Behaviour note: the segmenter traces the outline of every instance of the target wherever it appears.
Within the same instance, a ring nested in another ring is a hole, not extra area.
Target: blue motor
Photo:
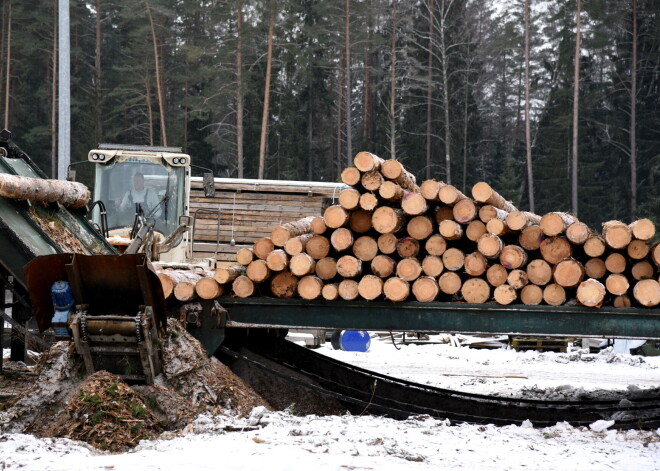
[[[370,345],[370,337],[369,333],[365,331],[345,330],[336,330],[331,338],[331,343],[334,349],[340,349],[344,351],[361,352],[368,352]]]
[[[52,325],[57,339],[67,339],[71,337],[71,331],[68,325],[69,316],[75,303],[72,291],[70,285],[67,281],[58,281],[52,284],[51,291],[53,304],[55,313],[52,319]]]

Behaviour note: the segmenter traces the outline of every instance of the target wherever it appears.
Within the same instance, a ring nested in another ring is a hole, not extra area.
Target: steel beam
[[[606,307],[598,309],[579,306],[538,306],[454,303],[436,302],[431,303],[409,302],[403,303],[355,301],[338,301],[261,298],[237,298],[223,297],[218,300],[229,312],[226,327],[299,328],[411,331],[416,332],[450,332],[476,334],[501,334],[547,336],[660,339],[660,309]]]

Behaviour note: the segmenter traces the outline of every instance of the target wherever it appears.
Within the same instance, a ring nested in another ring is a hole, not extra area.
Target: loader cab
[[[88,161],[95,164],[94,193],[93,200],[103,202],[107,212],[107,225],[110,236],[126,236],[134,225],[137,201],[141,204],[145,216],[155,219],[155,231],[166,238],[178,228],[180,216],[187,215],[190,174],[190,155],[181,152],[181,148],[110,145],[103,144],[88,153]],[[99,210],[95,209],[91,219],[96,223],[101,225],[101,215]]]

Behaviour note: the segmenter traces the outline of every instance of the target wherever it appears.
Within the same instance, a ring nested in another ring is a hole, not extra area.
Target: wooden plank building
[[[348,187],[341,183],[220,178],[215,178],[215,198],[204,198],[201,177],[193,177],[191,181],[190,200],[190,215],[196,218],[193,235],[194,245],[194,257],[213,257],[216,247],[216,238],[218,234],[218,224],[217,215],[198,210],[220,210],[219,229],[219,242],[217,260],[221,262],[233,262],[237,251],[243,247],[250,247],[258,238],[270,236],[272,229],[279,225],[308,216],[321,216],[326,207],[336,203],[341,190]]]

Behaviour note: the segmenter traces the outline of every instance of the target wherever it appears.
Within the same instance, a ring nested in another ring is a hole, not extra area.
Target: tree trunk
[[[333,279],[337,273],[337,262],[335,258],[329,257],[324,257],[316,262],[315,273],[320,279],[325,281]]]
[[[350,216],[349,221],[349,225],[352,230],[357,233],[363,233],[367,232],[371,229],[372,219],[372,213],[361,209],[353,212]]]
[[[459,292],[462,286],[462,281],[460,277],[457,273],[453,272],[445,272],[439,277],[438,282],[439,287],[442,292],[449,295],[453,295]]]
[[[371,220],[373,228],[381,234],[392,233],[398,232],[403,227],[405,220],[402,210],[385,206],[377,208],[374,212]]]
[[[383,175],[378,171],[370,171],[363,174],[361,179],[361,183],[364,189],[368,191],[374,192],[378,190],[384,181]]]
[[[585,243],[587,239],[592,235],[587,225],[579,221],[575,221],[566,228],[566,236],[568,240],[577,245],[581,245]]]
[[[408,282],[397,277],[393,277],[386,280],[383,286],[383,293],[386,299],[395,302],[400,302],[406,300],[410,293],[410,286]]]
[[[341,298],[349,301],[357,299],[359,295],[359,286],[358,282],[354,280],[347,279],[341,281],[338,286],[338,293]]]
[[[401,207],[405,213],[409,215],[416,216],[424,213],[427,211],[428,207],[426,199],[419,193],[408,192],[404,195],[401,203]]]
[[[296,255],[292,257],[289,263],[289,268],[292,273],[297,276],[302,277],[314,273],[315,269],[315,261],[313,257],[306,253],[302,253]]]
[[[9,2],[7,25],[7,42],[6,46],[7,50],[6,55],[5,100],[4,119],[4,129],[9,129],[9,108],[10,88],[11,66],[11,41],[12,37],[11,33],[12,21],[12,1]]]
[[[274,249],[274,245],[272,241],[269,237],[265,237],[256,240],[253,245],[253,252],[256,257],[265,261],[268,256]]]
[[[352,167],[347,167],[342,170],[341,175],[341,179],[344,184],[354,187],[360,183],[361,178],[361,174],[358,168]]]
[[[362,261],[354,257],[349,255],[345,255],[338,259],[337,264],[337,271],[339,275],[345,278],[352,278],[357,276],[361,274],[362,268]]]
[[[371,261],[375,258],[378,253],[378,246],[377,242],[374,237],[365,235],[358,238],[353,245],[353,252],[356,257],[361,260],[366,262]]]
[[[395,160],[389,159],[381,163],[381,171],[384,177],[396,183],[404,189],[413,192],[419,192],[419,188],[416,183],[416,179],[414,175],[406,170],[400,162]]]
[[[298,278],[288,271],[283,271],[274,276],[271,280],[270,287],[273,295],[279,298],[292,298],[296,292],[298,282]]]
[[[232,290],[236,296],[242,298],[246,298],[254,294],[255,286],[253,282],[246,276],[242,275],[235,279],[232,285]]]
[[[359,207],[360,199],[360,192],[352,188],[341,190],[338,199],[339,205],[343,208],[350,211]]]
[[[530,94],[529,62],[530,48],[530,0],[525,0],[524,9],[525,31],[525,105],[524,109],[525,117],[525,138],[526,152],[527,174],[527,181],[529,205],[530,210],[533,214],[535,210],[533,173],[531,147]]]
[[[520,246],[529,251],[539,250],[541,244],[544,239],[543,233],[540,227],[535,225],[531,225],[524,228],[520,233],[518,238],[518,242]]]
[[[637,76],[637,0],[632,0],[632,55],[630,68],[631,72],[630,101],[630,123],[629,130],[630,146],[631,198],[630,214],[633,218],[637,212],[637,158],[636,135],[636,116]]]
[[[165,119],[165,109],[163,84],[161,78],[161,68],[155,29],[151,8],[147,0],[145,0],[146,9],[149,20],[154,52],[156,79],[156,83],[158,100],[160,117],[161,135],[161,146],[167,146],[167,137]]]
[[[271,232],[271,240],[275,246],[282,247],[290,239],[297,236],[311,232],[311,223],[314,217],[309,215],[308,217],[300,219],[296,221],[287,223],[275,228]]]
[[[316,235],[309,239],[306,244],[305,249],[305,253],[309,254],[313,259],[318,260],[328,256],[330,249],[331,245],[329,240],[324,236],[320,235]]]
[[[444,269],[444,265],[440,256],[432,255],[427,255],[422,261],[422,269],[425,275],[436,278],[442,273]]]
[[[451,184],[451,137],[449,117],[449,88],[448,71],[449,67],[448,60],[448,51],[446,43],[446,19],[453,0],[450,0],[449,5],[446,9],[446,0],[441,0],[440,23],[440,29],[439,27],[440,41],[441,69],[443,85],[443,95],[444,129],[445,162],[446,168],[446,180],[447,184]]]
[[[511,286],[505,283],[495,288],[493,295],[494,300],[499,304],[504,305],[508,305],[514,302],[518,297],[515,289]]]
[[[259,283],[263,282],[269,278],[270,274],[270,270],[266,261],[261,259],[257,259],[259,260],[255,260],[248,265],[246,269],[246,274],[248,278],[254,282]]]
[[[397,13],[396,8],[398,0],[392,0],[392,12],[391,16],[392,22],[391,43],[390,52],[391,59],[390,72],[390,104],[389,108],[390,140],[390,159],[396,160],[396,106],[396,63],[397,19]]]
[[[358,282],[358,289],[359,295],[363,298],[367,300],[373,300],[377,298],[382,294],[383,288],[384,283],[382,279],[377,276],[373,275],[366,275]]]
[[[643,241],[647,241],[652,240],[656,232],[655,225],[652,220],[645,218],[644,219],[640,219],[633,222],[629,225],[631,231],[634,238]]]
[[[494,264],[489,267],[486,273],[486,277],[490,286],[497,287],[507,282],[508,274],[506,269],[502,265],[498,264]]]
[[[478,252],[474,252],[467,255],[464,262],[465,272],[469,275],[475,277],[480,276],[486,272],[488,265],[486,257],[482,254]]]
[[[480,278],[470,278],[461,286],[461,293],[465,301],[469,303],[485,303],[490,297],[490,286],[486,281]]]
[[[5,31],[6,9],[6,5],[7,1],[3,0],[2,5],[2,12],[0,20],[0,58],[2,56],[4,61],[5,45]],[[4,81],[4,76],[5,70],[0,63],[0,89]],[[0,110],[4,109],[2,105],[4,96],[4,94],[0,92]],[[58,0],[54,0],[55,6],[55,11],[57,11]],[[55,24],[59,23],[57,19],[55,19]],[[54,43],[57,43],[57,40],[54,40]]]
[[[380,254],[373,258],[371,262],[371,270],[373,274],[382,278],[388,278],[394,271],[396,267],[396,262],[390,257],[386,255]]]
[[[592,235],[587,239],[583,245],[583,249],[586,255],[593,258],[602,256],[606,249],[606,245],[604,239],[600,236],[596,235]]]
[[[572,253],[572,247],[565,238],[558,237],[551,237],[544,239],[539,248],[542,258],[550,264],[554,265],[567,258],[571,257]]]
[[[205,300],[214,299],[222,295],[224,291],[223,285],[218,284],[216,280],[212,277],[202,277],[196,282],[195,287],[195,291],[198,297]]]
[[[312,300],[320,297],[324,285],[322,280],[317,277],[313,275],[307,275],[300,279],[298,283],[297,288],[298,293],[303,299]]]
[[[603,260],[599,258],[590,258],[585,264],[585,273],[588,278],[600,279],[604,277],[607,271],[605,264]]]
[[[523,230],[524,228],[533,224],[539,224],[541,217],[531,212],[517,211],[512,211],[514,212],[509,212],[506,218],[506,222],[510,229],[516,231]]]
[[[327,229],[327,227],[322,217],[314,217],[311,224],[311,229],[314,234],[321,235],[325,233]]]
[[[502,250],[500,254],[500,262],[505,268],[510,269],[517,269],[523,266],[527,263],[527,253],[522,247],[515,245],[506,245]]]
[[[152,147],[154,144],[154,130],[153,113],[151,99],[151,91],[149,69],[148,65],[148,61],[149,60],[145,59],[145,92],[147,115],[148,120],[149,136],[149,142]]]
[[[638,302],[644,306],[649,307],[657,306],[660,302],[660,284],[658,281],[651,279],[643,280],[636,283],[633,290],[633,295]]]
[[[577,221],[577,218],[567,213],[557,212],[550,212],[543,216],[539,224],[543,232],[547,236],[556,236],[564,233],[569,226]]]
[[[353,232],[346,228],[338,228],[333,231],[331,235],[330,240],[332,247],[338,252],[342,252],[352,247],[354,242]]]
[[[268,131],[268,121],[270,96],[271,76],[273,49],[273,42],[275,18],[275,14],[276,0],[271,0],[270,5],[269,19],[268,46],[265,83],[261,130],[260,139],[259,157],[258,178],[264,180],[265,170],[265,159],[266,143]]]
[[[81,183],[62,180],[51,180],[13,175],[4,173],[0,173],[0,197],[24,200],[38,201],[44,203],[51,203],[58,202],[63,205],[75,208],[80,208],[86,205],[91,199],[91,194],[88,188]]]
[[[632,240],[632,231],[629,226],[619,221],[609,221],[602,224],[602,235],[608,246],[614,249],[624,249]]]
[[[286,253],[292,256],[305,251],[306,246],[307,242],[315,235],[312,233],[309,233],[294,237],[286,241],[284,245],[284,249]]]
[[[345,0],[345,32],[344,36],[345,44],[345,82],[345,115],[347,158],[348,160],[352,154],[352,129],[351,106],[351,71],[350,48],[350,0]]]
[[[486,225],[480,220],[474,220],[469,223],[465,230],[465,235],[470,241],[477,242],[481,236],[487,232]]]
[[[266,261],[268,267],[271,271],[278,272],[282,271],[286,269],[288,265],[288,255],[283,249],[278,249],[274,250],[267,256]]]
[[[608,292],[617,296],[626,294],[630,286],[628,279],[624,276],[620,274],[610,274],[605,281],[605,286]]]
[[[518,209],[510,202],[500,195],[486,182],[477,182],[472,189],[472,197],[478,202],[484,204],[489,204],[510,213]]]
[[[340,206],[338,205],[334,205],[329,207],[324,211],[323,218],[325,223],[328,228],[332,229],[336,229],[345,225],[349,222],[350,213]]]
[[[397,263],[396,272],[397,277],[398,277],[409,282],[416,280],[422,273],[422,268],[421,264],[417,258],[413,257],[406,257],[401,260]]]
[[[396,246],[396,252],[401,258],[410,257],[416,257],[419,252],[419,244],[416,240],[411,237],[403,237],[397,241]]]
[[[231,282],[237,278],[237,277],[245,274],[246,270],[245,266],[231,266],[229,267],[220,267],[216,269],[214,277],[217,282],[221,284],[226,284]]]
[[[553,270],[553,278],[556,283],[565,288],[572,288],[578,286],[584,278],[585,270],[581,263],[574,259],[565,259],[558,263]]]
[[[531,285],[527,285],[521,290],[520,294],[520,298],[521,302],[525,305],[538,305],[542,302],[543,298],[543,290],[538,286],[533,284]]]
[[[573,108],[572,152],[571,167],[571,210],[573,214],[578,215],[578,121],[579,99],[580,63],[581,33],[580,25],[581,7],[581,0],[577,0],[576,23],[576,38],[574,64]]]
[[[439,232],[442,237],[447,240],[451,241],[460,239],[463,235],[463,230],[462,226],[455,221],[450,219],[447,219],[440,222],[439,227]]]
[[[507,283],[513,288],[517,290],[521,289],[529,283],[529,278],[527,274],[526,270],[518,269],[514,269],[508,274],[507,279]]]
[[[398,241],[397,237],[391,233],[387,233],[385,234],[381,234],[378,238],[377,242],[378,246],[380,252],[387,255],[393,254],[396,250],[396,248]]]
[[[239,1],[237,7],[237,38],[236,61],[236,79],[237,83],[236,94],[236,134],[237,156],[237,170],[239,179],[244,178],[244,156],[243,139],[244,130],[243,126],[244,112],[243,77],[243,67],[242,62],[243,58],[242,51],[242,26],[243,22],[242,1]]]
[[[433,233],[435,226],[433,222],[429,216],[422,215],[420,216],[416,216],[410,219],[407,225],[407,231],[410,236],[419,241],[427,239]]]
[[[322,297],[326,300],[333,301],[331,300],[336,300],[339,296],[338,284],[334,283],[330,284],[327,284],[323,286],[322,291]]]
[[[237,251],[236,258],[237,262],[241,265],[246,266],[254,259],[254,254],[252,248],[242,248]]]
[[[577,290],[576,295],[578,302],[584,306],[595,307],[600,307],[604,299],[606,292],[605,287],[598,280],[590,279],[581,283]]]
[[[102,119],[103,113],[103,109],[102,105],[103,99],[103,94],[101,85],[102,81],[101,56],[102,31],[101,28],[101,0],[96,0],[95,31],[95,63],[94,61],[95,79],[94,87],[95,95],[95,142],[102,142],[103,138],[103,123]]]
[[[426,107],[426,127],[425,170],[426,180],[431,179],[431,154],[432,138],[432,101],[434,88],[433,85],[433,36],[434,28],[433,28],[435,19],[434,14],[434,5],[433,0],[429,0],[428,13],[429,28],[428,35],[428,65]]]
[[[438,284],[434,278],[429,276],[424,276],[415,280],[412,286],[412,292],[418,302],[433,302],[437,297],[440,291]]]
[[[543,298],[545,302],[549,305],[553,306],[557,306],[566,303],[566,293],[564,288],[557,284],[553,283],[544,287],[543,294]]]
[[[442,258],[443,264],[445,268],[450,271],[458,271],[464,267],[465,260],[465,256],[464,252],[457,248],[453,247],[448,249],[443,253]]]
[[[543,286],[547,285],[552,279],[553,274],[552,267],[545,260],[541,259],[535,259],[528,263],[526,269],[528,280],[532,283],[536,285]]]
[[[53,47],[51,92],[51,178],[57,178],[57,120],[58,98],[57,94],[58,72],[58,27],[59,21],[55,13]],[[54,0],[54,12],[58,12],[58,0]],[[97,0],[97,17],[100,2]],[[101,120],[99,113],[97,113],[97,119]],[[97,102],[101,96],[97,93]],[[98,137],[97,142],[102,141]],[[3,22],[4,20],[4,9],[3,11]]]

